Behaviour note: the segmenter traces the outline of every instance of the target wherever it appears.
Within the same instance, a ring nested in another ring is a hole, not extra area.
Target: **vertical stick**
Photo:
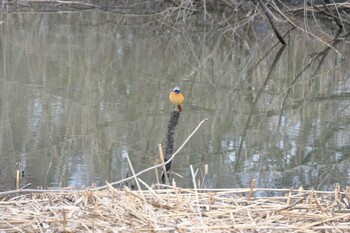
[[[166,171],[167,173],[166,167],[164,163],[165,162],[164,159],[163,150],[161,144],[158,144],[158,146],[160,157],[162,163],[163,173],[161,174],[166,174]],[[169,184],[168,176],[166,175],[164,176],[165,180],[165,183],[168,184]],[[163,179],[163,176],[162,177]]]
[[[250,201],[252,196],[253,196],[253,192],[255,187],[255,179],[252,179],[251,184],[251,185],[248,197],[248,201]]]
[[[204,186],[205,179],[208,173],[208,164],[205,164],[204,167],[204,173],[202,181],[202,185],[201,188],[205,187]]]
[[[172,157],[174,144],[174,137],[176,125],[177,125],[180,114],[180,112],[175,110],[174,109],[171,113],[170,119],[169,121],[167,134],[165,144],[165,156],[164,161],[166,162]],[[162,174],[161,180],[162,178],[162,182],[164,185],[166,181],[165,176],[168,176],[168,171],[170,170],[171,166],[171,162],[165,164],[166,172]]]
[[[190,168],[192,176],[192,180],[194,187],[195,194],[196,196],[197,206],[199,214],[201,214],[199,203],[199,199],[197,189],[196,183],[194,169],[193,171],[193,167],[194,166],[190,165]]]
[[[20,171],[18,170],[16,170],[16,189],[19,189],[20,175]]]
[[[44,185],[45,189],[47,186],[47,179],[49,172],[50,169],[52,165],[51,161],[49,165],[45,176]]]
[[[64,208],[62,211],[63,218],[62,221],[62,228],[63,226],[62,231],[65,232],[66,232],[67,218],[66,211]]]

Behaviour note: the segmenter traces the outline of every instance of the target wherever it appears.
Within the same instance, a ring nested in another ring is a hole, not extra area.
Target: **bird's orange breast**
[[[181,93],[176,93],[172,91],[171,91],[169,95],[169,100],[170,100],[172,104],[177,105],[181,105],[184,101],[184,95]]]

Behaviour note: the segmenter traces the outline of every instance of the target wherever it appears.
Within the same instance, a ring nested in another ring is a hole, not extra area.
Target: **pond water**
[[[31,182],[31,187],[55,188],[68,186],[81,187],[120,180],[132,174],[127,159],[129,157],[136,172],[159,163],[158,143],[164,145],[165,137],[172,107],[168,99],[169,91],[176,85],[180,86],[186,98],[176,131],[175,150],[179,147],[203,119],[208,118],[175,158],[172,164],[173,177],[180,187],[193,187],[190,165],[196,170],[199,187],[216,188],[249,187],[253,178],[257,187],[289,188],[302,186],[306,188],[329,189],[336,183],[349,186],[350,126],[350,99],[349,38],[324,39],[336,49],[330,49],[310,35],[294,30],[285,37],[288,46],[282,49],[267,23],[262,21],[223,31],[205,26],[195,26],[185,29],[159,27],[159,22],[97,11],[85,11],[73,13],[14,13],[3,15],[0,27],[0,75],[1,104],[0,109],[0,190],[14,189],[16,169],[22,171],[21,187]],[[150,185],[156,182],[155,170],[142,174],[141,178]],[[208,174],[204,174],[204,165],[208,163]]]

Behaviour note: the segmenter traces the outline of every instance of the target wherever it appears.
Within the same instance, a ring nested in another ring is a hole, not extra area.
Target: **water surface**
[[[172,170],[178,174],[173,176],[180,187],[193,187],[189,165],[198,171],[199,186],[213,188],[247,187],[254,178],[258,187],[312,187],[320,189],[330,189],[336,183],[349,186],[350,125],[349,116],[350,92],[349,51],[349,38],[337,40],[327,39],[339,52],[328,48],[311,37],[296,30],[287,35],[287,48],[281,48],[266,22],[253,23],[234,32],[198,26],[185,30],[160,27],[157,22],[96,11],[87,11],[72,13],[12,13],[4,15],[0,30],[1,35],[0,50],[0,88],[1,94],[0,117],[0,185],[3,190],[13,189],[16,169],[24,170],[21,186],[31,183],[31,187],[52,187],[101,185],[122,179],[131,174],[127,159],[129,155],[136,173],[159,162],[158,142],[163,144],[172,107],[168,99],[170,89],[179,84],[186,96],[175,138],[175,149],[180,146],[202,119],[208,119],[174,160]],[[140,177],[149,184],[157,182],[154,170]],[[204,176],[204,164],[209,165],[209,173]],[[335,35],[336,31],[328,33]]]

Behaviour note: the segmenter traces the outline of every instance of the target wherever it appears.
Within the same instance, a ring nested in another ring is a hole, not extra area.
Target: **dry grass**
[[[350,210],[347,203],[350,197],[350,187],[341,192],[339,186],[330,192],[323,192],[310,190],[266,189],[229,189],[225,190],[205,189],[183,189],[171,186],[166,189],[134,191],[128,189],[120,190],[110,187],[103,190],[86,189],[82,191],[62,190],[58,193],[48,192],[24,194],[0,201],[0,231],[13,232],[75,232],[79,231],[94,232],[160,232],[261,232],[337,232],[350,231]],[[279,196],[271,197],[263,197],[262,193],[273,193]],[[254,196],[258,191],[260,197]]]

